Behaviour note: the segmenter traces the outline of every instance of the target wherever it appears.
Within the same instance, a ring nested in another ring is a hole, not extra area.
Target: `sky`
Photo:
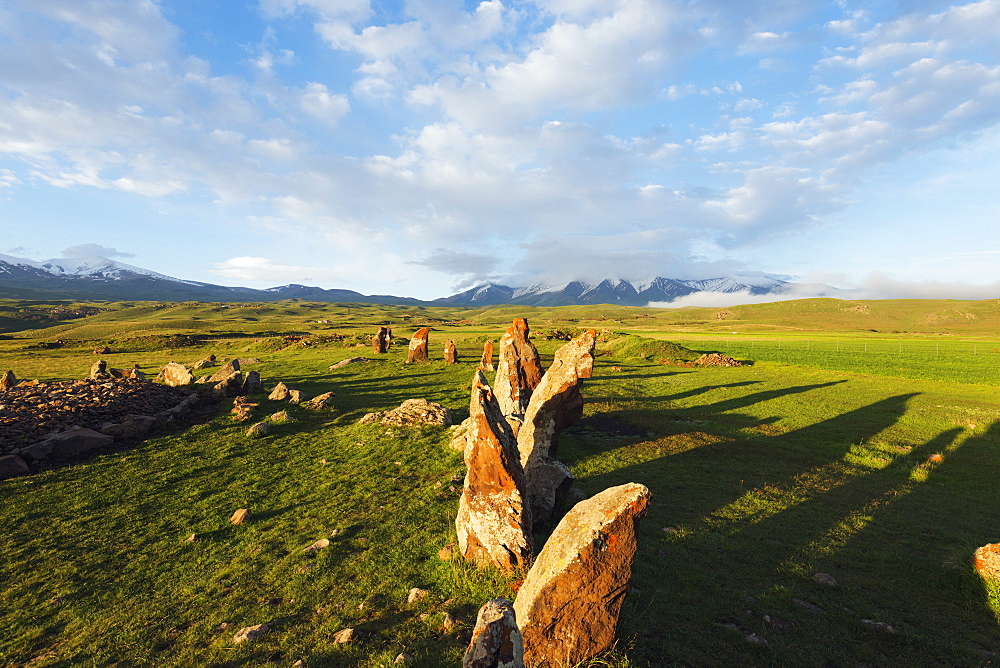
[[[295,283],[431,299],[488,281],[520,286],[604,279],[691,278],[764,274],[801,283],[834,285],[870,297],[1000,298],[1000,0],[949,3],[920,0],[486,0],[0,0],[0,253],[36,260],[94,254],[184,279],[259,288]]]

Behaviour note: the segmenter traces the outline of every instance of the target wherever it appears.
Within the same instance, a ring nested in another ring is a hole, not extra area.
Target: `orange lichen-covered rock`
[[[531,541],[531,515],[523,495],[524,479],[515,440],[481,371],[477,370],[473,383],[464,457],[467,470],[456,522],[457,535],[460,551],[466,559],[483,564],[491,564],[506,571],[529,567],[533,552]]]
[[[541,381],[543,374],[539,354],[529,338],[530,331],[526,318],[516,318],[500,340],[499,355],[495,384],[495,391],[501,410],[505,416],[524,414],[533,391]]]
[[[974,553],[974,566],[976,571],[985,579],[990,579],[1000,582],[1000,543],[988,544],[977,549]]]
[[[484,348],[480,363],[480,368],[484,371],[493,371],[494,369],[493,361],[494,349],[494,345],[492,341],[488,341],[484,344]]]
[[[428,349],[430,328],[425,327],[416,331],[410,340],[408,349],[407,360],[408,363],[415,362],[424,362],[428,361],[429,357]]]
[[[444,346],[444,361],[448,364],[456,364],[458,361],[458,353],[455,345],[452,340],[448,340]]]
[[[523,645],[520,632],[517,626],[513,606],[509,600],[498,598],[489,601],[480,609],[470,644],[463,658],[463,668],[524,668],[523,657]]]
[[[651,495],[645,486],[634,482],[608,489],[578,504],[565,515],[553,532],[519,590],[514,606],[517,621],[524,640],[526,666],[571,666],[587,660],[608,649],[613,644],[618,617],[628,588],[636,545],[637,521],[646,513]]]

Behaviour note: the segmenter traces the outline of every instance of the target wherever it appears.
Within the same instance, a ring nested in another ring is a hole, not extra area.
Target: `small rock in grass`
[[[831,587],[836,587],[838,583],[830,574],[818,573],[813,574],[812,579],[816,583]]]
[[[267,423],[263,422],[253,424],[247,431],[246,434],[247,437],[254,438],[260,437],[266,435],[270,432],[270,428]]]
[[[763,621],[770,627],[779,631],[786,631],[794,628],[794,624],[788,621],[774,615],[765,614],[763,617]]]
[[[247,522],[253,517],[248,509],[243,508],[238,510],[234,512],[229,521],[234,525],[239,525]]]
[[[751,634],[746,636],[746,640],[748,643],[760,646],[768,646],[768,642],[766,638],[758,634]]]
[[[289,391],[289,395],[288,402],[294,404],[299,404],[307,400],[307,395],[303,391],[295,389],[291,389]]]
[[[197,540],[197,535],[196,533],[192,533],[188,538],[186,538],[184,542],[196,542]]]
[[[443,616],[442,626],[445,632],[449,632],[461,623],[461,621],[450,613],[446,611]]]
[[[267,623],[246,627],[239,630],[234,636],[233,641],[235,645],[249,640],[254,640],[265,634],[270,628]]]
[[[868,619],[862,619],[861,623],[865,626],[871,629],[880,631],[891,634],[898,634],[898,631],[893,627],[887,623]]]
[[[278,424],[284,424],[294,422],[294,420],[291,415],[286,411],[285,410],[274,413],[267,418],[268,421]]]
[[[1000,582],[1000,543],[994,543],[982,546],[976,549],[973,556],[973,563],[975,571],[984,579],[993,580]]]
[[[407,601],[408,604],[413,604],[420,601],[428,596],[430,592],[424,589],[414,587],[409,590]]]
[[[337,632],[333,635],[332,639],[335,644],[342,644],[351,642],[354,638],[354,628],[346,628]]]
[[[404,653],[400,653],[395,659],[393,663],[396,664],[408,665],[414,663],[414,657],[408,654]]]
[[[444,561],[448,561],[452,558],[453,552],[453,543],[449,543],[438,551],[438,556],[440,560]]]
[[[323,538],[315,542],[301,551],[305,552],[316,551],[324,548],[329,546],[331,543],[329,539]]]
[[[812,613],[821,614],[825,612],[822,608],[816,605],[806,601],[796,598],[792,598],[791,601],[794,604]]]

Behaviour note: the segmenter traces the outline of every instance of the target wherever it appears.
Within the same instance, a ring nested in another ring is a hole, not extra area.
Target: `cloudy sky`
[[[957,2],[866,0],[402,0],[1,0],[0,5],[0,252],[36,260],[95,253],[169,275],[215,283],[266,287],[294,282],[432,299],[489,279],[522,285],[605,278],[694,278],[757,273],[847,287],[866,286],[872,296],[999,297],[1000,261],[1000,0]]]

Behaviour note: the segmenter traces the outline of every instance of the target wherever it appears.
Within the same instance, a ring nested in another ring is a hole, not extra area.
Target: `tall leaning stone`
[[[484,344],[484,348],[479,367],[484,371],[494,371],[493,359],[494,351],[494,345],[492,341],[488,341]]]
[[[532,393],[541,381],[543,374],[540,358],[537,350],[529,338],[530,331],[526,318],[516,318],[500,340],[495,390],[500,407],[505,416],[516,415],[523,415],[528,406]]]
[[[507,599],[497,598],[489,601],[480,609],[469,646],[463,658],[463,668],[524,668],[523,656],[524,650],[520,631],[517,627],[513,605]]]
[[[556,459],[558,434],[561,429],[582,414],[583,400],[579,390],[583,380],[592,376],[597,332],[590,330],[558,349],[553,362],[533,392],[517,436],[518,447],[526,481],[526,490],[535,520],[550,516],[558,498],[568,490],[574,480],[567,468]]]
[[[456,364],[458,361],[458,352],[453,340],[449,340],[445,343],[443,355],[445,363],[450,364]]]
[[[477,370],[474,378],[470,402],[470,414],[464,457],[467,470],[456,522],[459,549],[465,558],[480,564],[490,564],[506,571],[530,566],[532,555],[530,511],[523,497],[524,478],[514,437],[482,372]]]
[[[611,647],[624,598],[628,588],[636,546],[637,521],[646,514],[651,494],[642,484],[630,483],[608,489],[578,504],[565,515],[551,535],[519,591],[514,606],[517,622],[523,637],[526,665],[542,667],[571,666],[587,660]]]
[[[407,357],[407,363],[416,362],[426,362],[429,358],[428,350],[430,327],[425,327],[416,331],[410,340]]]
[[[384,354],[388,352],[391,342],[391,331],[388,327],[380,326],[379,330],[372,339],[373,353],[376,354]]]

